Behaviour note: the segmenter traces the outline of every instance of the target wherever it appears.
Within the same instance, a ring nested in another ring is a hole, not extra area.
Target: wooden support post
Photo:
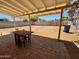
[[[14,28],[16,29],[16,22],[15,24],[16,20],[15,22],[15,17],[13,17]]]
[[[31,24],[30,15],[28,15],[29,17],[29,29],[31,33]]]
[[[31,24],[30,15],[28,15],[29,21],[29,26],[30,34],[28,42],[32,43],[31,42]]]
[[[59,29],[58,37],[58,41],[60,41],[61,30],[62,22],[63,11],[63,7],[61,10],[60,22]]]

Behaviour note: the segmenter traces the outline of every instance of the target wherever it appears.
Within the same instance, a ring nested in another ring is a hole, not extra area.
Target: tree
[[[1,20],[0,18],[0,21],[10,21],[6,18],[2,18]]]
[[[73,4],[72,8],[71,6],[68,12],[69,19],[72,21],[74,21],[75,18],[75,21],[78,17],[79,13],[79,1],[75,1]]]
[[[34,25],[37,20],[38,22],[38,17],[37,16],[35,17],[31,17],[31,19],[30,19],[33,25]]]
[[[63,16],[62,19],[62,21],[67,21],[68,19],[68,17]]]
[[[48,22],[44,19],[41,19],[42,22]]]
[[[28,22],[28,20],[26,19],[24,19],[23,22]]]
[[[72,5],[74,6],[70,7],[69,11],[68,12],[69,18],[72,22],[72,23],[76,28],[78,26],[79,16],[79,0],[75,1],[74,1]]]
[[[45,19],[39,18],[39,22],[47,22]]]

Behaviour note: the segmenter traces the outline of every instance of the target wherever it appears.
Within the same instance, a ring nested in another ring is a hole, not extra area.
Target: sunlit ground
[[[57,39],[58,38],[58,34],[59,28],[58,26],[32,26],[32,30],[34,33],[33,34],[42,36],[52,38],[56,38]],[[71,41],[78,40],[79,38],[79,36],[75,34],[75,30],[72,28],[70,29],[70,33],[67,33],[63,32],[63,28],[62,26],[61,35],[61,40]],[[0,29],[0,36],[3,35],[5,35],[10,33],[16,29],[14,28],[7,28],[3,29]],[[28,26],[25,26],[21,27],[16,27],[20,29],[18,30],[26,29],[24,30],[29,30],[29,27]]]

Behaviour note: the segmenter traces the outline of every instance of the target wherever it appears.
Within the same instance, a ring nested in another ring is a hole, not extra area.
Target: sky
[[[50,15],[42,16],[38,17],[44,19],[48,21],[56,19],[59,19],[60,18],[60,14],[54,14]],[[3,13],[0,13],[0,18],[6,18],[10,21],[13,21],[13,17]],[[68,14],[66,10],[63,14],[63,16],[68,16]],[[21,19],[17,18],[16,18],[17,21]]]
[[[40,18],[47,20],[52,20],[59,19],[60,18],[60,14],[54,14],[50,15],[42,16]],[[68,15],[67,11],[64,11],[63,16],[67,17]]]
[[[0,19],[5,18],[7,18],[9,21],[13,21],[13,16],[10,16],[4,13],[1,13],[0,11]],[[18,21],[22,19],[16,18],[17,22]]]

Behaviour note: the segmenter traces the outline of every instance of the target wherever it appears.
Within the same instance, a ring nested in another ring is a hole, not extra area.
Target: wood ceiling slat
[[[16,6],[15,6],[10,3],[7,2],[10,0],[6,1],[8,0],[2,0],[0,1],[6,4],[14,9],[19,11],[20,12],[24,13],[24,11],[20,9]]]
[[[12,13],[16,15],[20,15],[16,13],[15,13],[3,8],[0,8],[0,10],[3,10],[7,12]]]
[[[49,7],[53,5],[54,7],[53,3],[54,5],[54,0],[49,0],[51,2],[47,2],[49,1],[47,0],[43,0],[46,6]]]
[[[11,0],[12,2],[16,4],[16,5],[21,7],[21,9],[22,9],[26,12],[30,10],[22,5],[20,5],[22,4],[18,2],[20,1],[15,0]]]
[[[40,10],[42,8],[44,8],[44,6],[41,0],[29,0]]]
[[[63,8],[68,6],[66,5],[71,1],[69,0],[0,0],[0,2],[1,2],[5,3],[0,6],[4,8],[8,10],[6,11],[9,11],[14,14],[21,16],[28,15],[36,14],[44,12],[48,12],[49,11],[54,10],[54,11],[63,7]],[[4,6],[2,5],[7,4]],[[50,11],[50,13],[51,13],[51,12]]]
[[[4,5],[0,4],[0,7],[2,7],[8,10],[18,14],[22,14],[21,13],[15,10],[8,7]]]
[[[68,3],[66,1],[68,0],[56,0],[56,5],[63,4],[64,3]]]
[[[0,10],[0,12],[10,16],[15,16],[15,15],[4,11],[3,13],[3,10]]]
[[[39,10],[34,3],[30,0],[28,0],[36,10]]]
[[[35,7],[35,6],[28,1],[30,0],[19,0],[21,1],[18,0],[19,2],[32,11],[37,9]]]
[[[17,16],[19,14],[14,13],[3,8],[0,8],[0,12],[1,11],[5,13],[6,11],[6,13],[11,14]]]
[[[24,13],[22,12],[18,10],[17,10],[9,5],[3,3],[1,4],[0,2],[0,6],[4,7],[11,9],[12,9],[16,12],[20,13]],[[3,5],[4,6],[2,6],[2,5]]]
[[[41,0],[43,4],[45,9],[47,9],[47,7],[43,0]]]

